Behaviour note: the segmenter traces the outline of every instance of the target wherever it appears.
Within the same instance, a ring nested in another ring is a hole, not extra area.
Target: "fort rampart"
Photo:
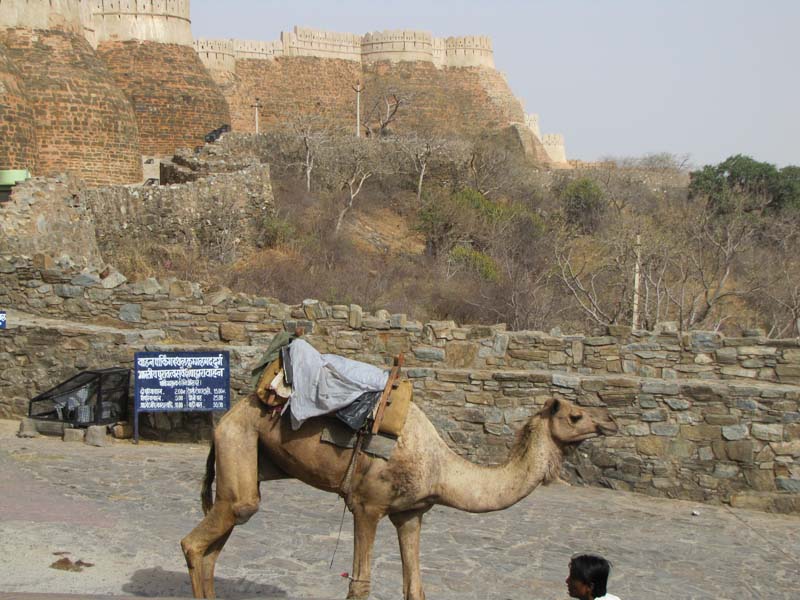
[[[189,0],[81,0],[90,5],[90,9],[96,45],[105,41],[120,41],[133,40],[192,46],[192,40]]]
[[[369,63],[381,61],[398,62],[426,62],[434,64],[437,68],[452,67],[481,67],[494,69],[493,51],[491,41],[487,36],[470,36],[435,38],[429,32],[410,30],[392,30],[368,33],[363,35],[333,32],[296,26],[291,32],[282,32],[278,41],[262,42],[235,40],[195,40],[194,46],[204,63],[209,69],[231,71],[231,64],[227,61],[219,61],[212,48],[228,48],[232,42],[236,59],[251,59],[272,60],[279,57],[311,57]]]
[[[235,394],[249,393],[248,369],[276,332],[304,327],[310,341],[322,352],[333,352],[382,366],[401,351],[407,359],[404,374],[414,382],[415,398],[445,438],[459,453],[486,462],[502,461],[518,427],[550,397],[563,398],[585,405],[606,405],[621,426],[619,435],[588,442],[568,460],[567,471],[574,479],[653,495],[715,502],[787,512],[800,512],[800,340],[769,340],[760,335],[732,339],[713,332],[637,331],[613,329],[603,336],[557,336],[533,331],[509,332],[502,326],[460,326],[452,322],[421,323],[382,310],[369,314],[356,305],[329,305],[311,299],[293,307],[272,299],[233,293],[226,289],[205,290],[191,282],[149,279],[131,284],[118,277],[104,277],[96,271],[59,267],[41,256],[32,259],[5,255],[0,261],[0,303],[13,308],[7,329],[0,337],[0,358],[10,367],[0,372],[0,415],[21,415],[28,398],[81,368],[131,364],[134,350],[222,348],[232,350]],[[182,428],[180,414],[162,419],[166,428]],[[98,336],[91,331],[98,322],[108,329]]]

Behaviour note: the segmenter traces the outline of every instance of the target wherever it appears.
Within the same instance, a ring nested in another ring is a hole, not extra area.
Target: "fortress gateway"
[[[397,131],[438,131],[463,135],[515,127],[532,157],[542,163],[558,165],[567,163],[562,136],[539,135],[538,116],[525,114],[521,102],[513,95],[503,75],[495,69],[491,41],[485,36],[438,38],[421,31],[388,31],[358,35],[299,28],[281,34],[278,41],[192,40],[189,0],[0,0],[0,169],[19,168],[43,175],[70,170],[94,185],[137,182],[142,180],[142,157],[171,155],[177,148],[201,145],[205,134],[227,122],[237,131],[250,132],[255,128],[251,105],[260,98],[262,130],[304,114],[322,115],[331,125],[350,126],[354,116],[354,84],[363,83],[362,107],[372,106],[388,90],[396,90],[413,98],[413,108],[397,120]]]

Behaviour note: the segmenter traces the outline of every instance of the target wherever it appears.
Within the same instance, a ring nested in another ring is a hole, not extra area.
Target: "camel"
[[[531,417],[519,432],[505,464],[484,467],[465,460],[449,448],[420,408],[412,404],[405,424],[390,458],[386,460],[360,452],[351,472],[348,491],[342,489],[354,451],[319,441],[325,417],[309,420],[298,430],[293,432],[288,420],[267,409],[254,395],[239,403],[221,419],[214,433],[201,494],[205,517],[181,542],[195,598],[214,598],[214,569],[217,558],[235,525],[244,523],[259,509],[259,482],[293,477],[317,488],[343,496],[354,519],[354,551],[352,572],[347,599],[361,599],[369,597],[372,548],[379,520],[387,515],[397,530],[401,555],[405,600],[425,600],[420,574],[419,549],[423,514],[437,504],[477,514],[505,509],[529,495],[539,484],[558,479],[565,449],[588,439],[616,432],[617,426],[605,409],[579,407],[565,400],[550,398],[538,414]],[[215,499],[212,504],[211,487],[216,471],[218,475]]]

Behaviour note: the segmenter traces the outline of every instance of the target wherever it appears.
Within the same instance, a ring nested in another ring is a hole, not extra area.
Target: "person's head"
[[[597,555],[583,554],[572,557],[569,566],[569,574],[566,581],[570,597],[584,600],[598,598],[606,595],[607,582],[611,564],[605,559]]]

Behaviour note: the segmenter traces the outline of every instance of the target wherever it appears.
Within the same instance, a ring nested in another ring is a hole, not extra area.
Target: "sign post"
[[[230,372],[229,353],[225,351],[210,352],[136,352],[135,357],[134,443],[138,443],[139,435],[139,412],[224,411],[230,409]]]
[[[0,311],[0,329],[6,329],[7,315],[5,311]]]

